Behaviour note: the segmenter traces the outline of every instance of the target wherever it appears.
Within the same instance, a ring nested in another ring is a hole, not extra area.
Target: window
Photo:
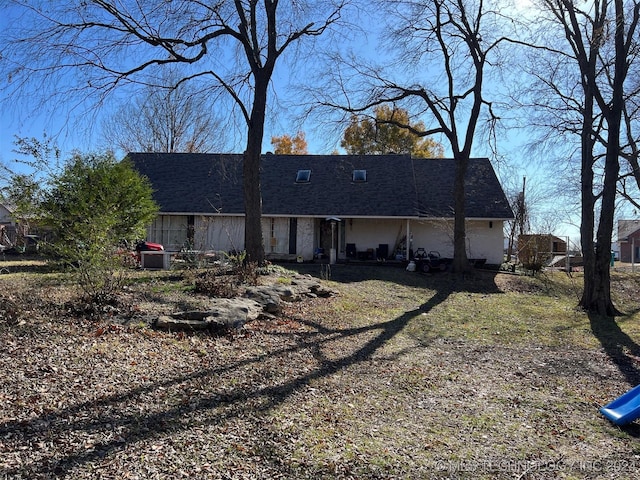
[[[296,183],[308,183],[310,182],[310,178],[311,170],[298,170],[296,178]]]
[[[366,170],[353,170],[353,179],[352,181],[356,183],[363,183],[367,181],[367,174]]]

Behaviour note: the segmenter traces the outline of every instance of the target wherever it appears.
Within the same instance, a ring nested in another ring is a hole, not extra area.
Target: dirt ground
[[[631,478],[640,472],[640,429],[635,423],[625,428],[614,427],[598,414],[599,406],[617,396],[630,383],[639,381],[640,352],[632,341],[616,350],[609,345],[552,343],[535,338],[512,343],[492,332],[488,342],[474,335],[442,334],[436,331],[440,316],[451,315],[457,301],[472,302],[482,312],[495,295],[523,300],[503,322],[520,322],[523,310],[546,300],[544,285],[510,275],[492,275],[455,295],[443,295],[442,287],[450,277],[409,276],[405,271],[336,268],[328,275],[311,265],[306,273],[328,276],[338,295],[328,299],[312,298],[286,305],[278,317],[251,322],[244,329],[225,336],[159,332],[148,326],[155,315],[207,304],[207,297],[184,291],[182,277],[174,274],[144,274],[125,291],[120,304],[88,315],[74,304],[74,291],[55,276],[37,282],[29,275],[44,266],[0,276],[3,287],[0,326],[0,479],[192,478],[233,479],[310,478],[478,478],[521,479],[546,478]],[[578,319],[570,326],[586,336],[589,325]],[[558,336],[570,327],[558,322]]]

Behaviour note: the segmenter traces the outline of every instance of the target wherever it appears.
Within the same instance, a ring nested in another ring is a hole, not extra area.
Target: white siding
[[[345,225],[346,243],[354,243],[358,252],[379,248],[379,244],[389,244],[389,256],[393,254],[399,240],[406,236],[407,224],[405,220],[347,219]],[[503,221],[490,221],[483,221],[467,221],[467,254],[469,258],[481,258],[486,259],[488,264],[500,264],[503,260]],[[412,220],[410,224],[410,247],[414,252],[419,248],[423,248],[427,251],[438,251],[442,257],[453,258],[453,220],[431,221],[422,221]]]
[[[262,231],[265,254],[271,254],[275,253],[280,254],[289,254],[289,231],[290,219],[286,218],[262,217]]]
[[[185,244],[187,240],[188,224],[187,216],[177,215],[159,215],[147,229],[147,240],[151,242],[162,244],[167,251],[179,251]]]
[[[227,252],[244,250],[244,217],[199,216],[195,218],[194,225],[194,247],[199,250],[208,251],[223,251]]]
[[[370,249],[376,250],[380,244],[387,244],[390,256],[398,241],[406,232],[406,220],[365,219],[345,219],[345,244],[355,244],[358,253]],[[344,253],[340,256],[344,257]]]
[[[437,251],[442,257],[453,258],[453,221],[443,220],[441,221],[415,221],[411,222],[410,227],[413,239],[411,247],[414,252],[419,248],[423,248],[426,252]]]
[[[471,220],[466,222],[466,254],[471,259],[486,259],[487,264],[501,264],[503,260],[503,221]],[[433,250],[438,251],[442,257],[453,257],[453,220],[449,221],[411,222],[411,230],[413,234],[413,251],[423,247],[427,252]]]
[[[470,258],[486,258],[488,264],[501,264],[504,260],[504,241],[503,222],[495,220],[491,221],[467,221],[467,253]]]
[[[358,252],[377,249],[382,243],[388,245],[388,252],[391,257],[399,241],[405,237],[407,232],[407,221],[388,219],[344,219],[339,242],[339,258],[345,258],[344,245],[354,243]],[[194,248],[199,250],[220,251],[242,251],[244,247],[244,217],[196,216],[194,223]],[[503,260],[503,221],[467,221],[467,254],[469,258],[483,258],[490,264],[500,264]],[[438,251],[442,257],[453,257],[453,220],[425,221],[411,220],[410,225],[411,239],[410,248],[415,252],[419,247],[428,251]],[[187,216],[164,215],[157,218],[148,230],[148,240],[164,244],[166,250],[178,250],[186,243],[188,233]],[[280,258],[289,257],[289,240],[290,218],[263,217],[262,222],[265,254]],[[312,218],[297,218],[296,256],[302,256],[305,261],[311,261],[317,245],[318,221]]]
[[[297,222],[297,243],[296,245],[297,255],[301,255],[305,261],[312,261],[315,247],[315,238],[314,234],[315,230],[315,224],[314,219],[308,218],[299,218]]]

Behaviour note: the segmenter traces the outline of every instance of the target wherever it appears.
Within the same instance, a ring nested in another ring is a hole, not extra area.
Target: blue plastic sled
[[[640,384],[625,393],[604,407],[600,408],[600,412],[607,418],[614,423],[618,425],[624,425],[630,423],[639,417],[640,417]]]

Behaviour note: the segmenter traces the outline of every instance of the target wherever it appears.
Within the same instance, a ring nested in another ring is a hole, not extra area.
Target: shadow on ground
[[[640,355],[640,345],[624,332],[622,330],[614,318],[604,317],[593,314],[589,314],[589,318],[592,332],[601,344],[605,352],[625,377],[628,383],[633,386],[640,384],[640,370],[637,366]]]
[[[329,280],[340,283],[354,283],[375,280],[380,280],[415,287],[422,287],[436,290],[440,292],[449,292],[462,291],[488,293],[502,293],[497,287],[494,280],[498,273],[492,270],[474,269],[464,276],[455,275],[450,272],[436,272],[432,273],[408,272],[403,265],[393,264],[364,265],[344,264],[332,265],[308,263],[286,265],[286,268],[302,274],[307,274],[323,280]]]
[[[205,413],[206,421],[198,420],[209,425],[222,425],[234,419],[243,418],[249,410],[260,412],[271,410],[317,380],[332,376],[347,368],[369,360],[404,329],[410,321],[444,302],[453,291],[456,284],[447,275],[427,277],[418,274],[406,276],[407,272],[382,269],[388,275],[402,273],[406,278],[414,278],[417,286],[426,279],[439,285],[421,305],[396,317],[357,328],[342,328],[326,327],[313,319],[300,319],[310,329],[303,333],[291,333],[298,338],[293,344],[284,342],[279,347],[221,365],[146,385],[125,387],[117,393],[100,397],[88,402],[54,408],[24,421],[5,420],[0,425],[0,438],[12,438],[12,445],[64,444],[68,438],[95,437],[97,432],[105,431],[104,440],[89,449],[68,445],[44,461],[15,467],[5,472],[8,478],[62,478],[72,475],[75,470],[84,466],[105,462],[131,445],[192,428],[193,424],[185,419],[198,413]],[[315,361],[311,370],[299,370],[282,383],[262,381],[232,388],[221,386],[220,375],[243,375],[247,367],[259,369],[261,362],[277,359],[303,349],[312,355]],[[164,409],[132,412],[131,404],[144,404],[146,397],[155,393],[196,380],[212,387],[193,396],[188,405],[167,405]],[[332,276],[337,281],[357,281],[371,277],[376,267],[351,269],[345,267],[333,269]],[[348,340],[347,345],[359,345],[339,352],[338,356],[326,357],[322,345],[341,339]],[[468,280],[470,286],[493,284],[484,277],[482,281]],[[121,432],[116,436],[106,434],[114,431]]]

